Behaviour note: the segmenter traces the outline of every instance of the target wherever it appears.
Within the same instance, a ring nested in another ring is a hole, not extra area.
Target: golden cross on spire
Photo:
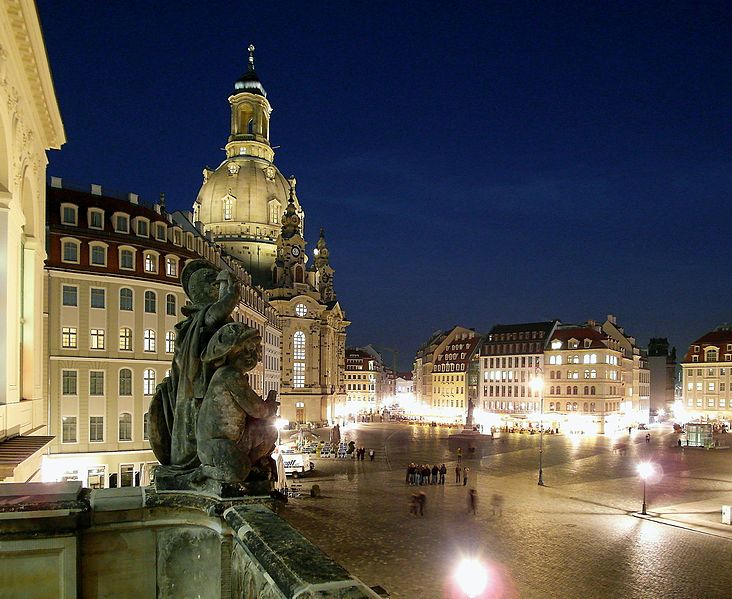
[[[254,54],[255,47],[252,43],[248,46],[249,56],[249,60],[248,58],[249,66],[249,70],[253,71],[254,69],[254,58],[253,54]]]

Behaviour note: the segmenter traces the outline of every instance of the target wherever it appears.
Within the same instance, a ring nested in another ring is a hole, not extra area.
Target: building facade
[[[732,423],[732,390],[730,386],[732,382],[732,324],[726,323],[707,333],[693,342],[689,347],[681,362],[682,374],[682,401],[675,411],[676,419],[682,422],[706,422],[725,425],[728,429]]]
[[[45,209],[47,150],[60,148],[65,142],[65,134],[56,98],[35,3],[31,0],[14,0],[0,3],[0,357],[0,481],[19,482],[38,480],[42,450],[48,442],[46,392],[43,373],[43,302],[45,297],[43,268],[45,257]]]
[[[434,355],[437,348],[447,337],[447,333],[441,330],[434,332],[422,346],[418,349],[413,366],[413,382],[415,397],[414,416],[427,417],[431,414],[432,408],[433,382],[432,375],[434,363]]]
[[[480,378],[477,406],[481,413],[478,417],[478,421],[495,427],[536,425],[541,408],[540,401],[540,391],[532,387],[532,380],[538,376],[543,376],[544,352],[559,322],[556,321],[495,325],[486,337],[480,353]]]
[[[128,486],[147,483],[151,467],[157,463],[149,444],[149,406],[156,387],[169,372],[176,342],[175,325],[182,319],[181,308],[187,301],[179,277],[187,261],[202,257],[218,267],[233,271],[241,285],[242,299],[232,315],[237,320],[257,329],[263,337],[263,361],[249,373],[252,387],[262,395],[272,386],[273,373],[278,373],[280,337],[277,314],[251,282],[248,274],[232,261],[230,265],[214,244],[187,225],[182,215],[166,214],[164,204],[144,205],[134,193],[122,198],[102,194],[101,186],[92,185],[89,192],[64,187],[62,180],[53,177],[47,202],[48,246],[47,275],[49,429],[55,437],[43,462],[43,481],[80,480],[88,487]]]
[[[352,419],[367,415],[371,416],[380,412],[383,406],[383,390],[385,375],[384,365],[379,354],[364,348],[346,348],[345,357],[346,411],[342,415],[348,419]]]
[[[313,252],[313,263],[309,266],[304,235],[304,214],[297,195],[295,178],[285,179],[274,163],[274,151],[270,142],[270,115],[272,109],[263,86],[254,69],[253,47],[250,46],[249,69],[235,83],[229,102],[231,109],[230,134],[225,148],[226,158],[216,169],[204,169],[204,180],[193,207],[193,224],[223,249],[224,253],[251,274],[253,283],[264,289],[267,300],[278,312],[282,328],[280,415],[290,422],[335,422],[336,411],[346,404],[344,369],[346,329],[349,323],[337,300],[333,282],[334,273],[323,230]]]
[[[650,374],[650,414],[657,419],[661,419],[673,413],[675,397],[676,369],[676,348],[669,349],[669,344],[667,338],[651,338],[648,347],[648,366]]]

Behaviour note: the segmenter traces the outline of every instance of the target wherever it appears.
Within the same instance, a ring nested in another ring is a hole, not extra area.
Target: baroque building
[[[44,374],[43,330],[44,326],[43,303],[45,297],[43,267],[45,257],[46,150],[60,148],[65,142],[65,133],[56,99],[38,14],[33,0],[8,0],[0,4],[0,481],[21,482],[39,479],[41,452],[50,439],[47,432],[47,402]]]
[[[249,46],[248,70],[235,83],[229,102],[231,109],[230,134],[225,149],[226,157],[216,169],[204,169],[204,180],[193,207],[193,223],[252,276],[253,284],[265,290],[266,298],[278,312],[282,323],[282,352],[280,402],[280,415],[289,421],[322,423],[335,421],[337,405],[345,405],[344,359],[347,319],[336,298],[329,250],[323,229],[313,251],[314,262],[309,266],[304,231],[304,213],[297,195],[295,177],[286,180],[274,163],[274,151],[270,141],[270,118],[272,110],[265,90],[254,68],[253,46]]]
[[[176,340],[176,324],[182,319],[181,310],[186,301],[179,277],[187,261],[204,258],[219,268],[232,271],[240,282],[242,298],[232,317],[258,330],[263,340],[263,359],[249,374],[251,386],[261,395],[278,388],[279,378],[281,331],[277,313],[251,281],[247,272],[203,236],[181,213],[167,214],[163,200],[153,205],[146,205],[133,193],[121,198],[102,193],[101,185],[85,190],[72,189],[53,176],[47,194],[48,259],[47,263],[48,363],[49,429],[54,438],[42,465],[43,481],[81,480],[85,486],[98,488],[147,484],[152,465],[158,464],[149,444],[149,406],[156,387],[170,371]]]

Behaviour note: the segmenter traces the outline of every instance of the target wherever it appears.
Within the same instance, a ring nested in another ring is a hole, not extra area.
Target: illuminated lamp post
[[[488,573],[486,568],[477,558],[464,558],[459,564],[455,573],[455,577],[461,589],[466,596],[471,599],[477,597],[483,593],[488,583]]]
[[[649,462],[643,462],[638,464],[637,470],[643,482],[643,497],[642,508],[641,515],[647,515],[646,490],[646,482],[647,478],[653,474],[654,470],[653,464]]]
[[[543,411],[543,401],[544,397],[543,392],[544,383],[542,369],[537,367],[535,371],[535,375],[530,384],[531,388],[534,392],[539,394],[540,406],[540,432],[539,455],[538,484],[540,486],[544,486],[543,475]]]

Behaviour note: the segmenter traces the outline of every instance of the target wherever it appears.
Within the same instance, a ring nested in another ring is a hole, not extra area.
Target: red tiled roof
[[[591,339],[590,348],[603,348],[607,347],[604,341],[608,339],[607,335],[591,327],[571,327],[557,329],[552,336],[550,340],[557,340],[566,342],[572,339],[578,339],[580,346],[576,349],[589,349],[584,347],[584,339]],[[565,343],[561,349],[568,349]]]
[[[684,356],[681,362],[692,362],[692,355],[698,356],[698,362],[705,362],[705,348],[709,346],[718,347],[720,351],[718,361],[724,361],[723,354],[728,353],[732,353],[727,351],[727,344],[732,344],[732,330],[721,330],[715,330],[707,333],[692,343]],[[699,346],[699,352],[693,352],[693,346]]]

